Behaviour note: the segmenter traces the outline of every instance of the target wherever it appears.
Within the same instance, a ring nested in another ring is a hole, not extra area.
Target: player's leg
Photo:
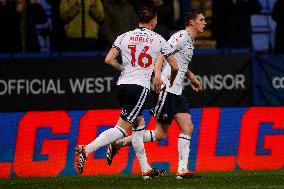
[[[90,143],[86,145],[80,145],[76,146],[75,151],[75,168],[77,172],[81,174],[83,172],[83,168],[87,157],[91,152],[96,151],[96,150],[117,140],[126,136],[128,131],[132,128],[132,124],[128,123],[120,118],[119,119],[116,126],[107,130],[103,132],[94,140]]]
[[[178,156],[179,160],[178,165],[177,178],[179,179],[187,177],[191,177],[192,173],[189,171],[188,170],[188,164],[189,160],[190,146],[191,138],[193,131],[193,125],[191,119],[191,115],[187,113],[179,113],[175,115],[175,119],[178,124],[180,128],[180,133],[178,139]]]
[[[149,89],[136,85],[127,85],[125,94],[126,96],[126,100],[124,108],[121,114],[121,118],[126,121],[132,124],[132,144],[136,155],[139,161],[141,167],[143,179],[153,179],[159,177],[159,172],[156,170],[151,168],[147,161],[147,158],[146,153],[144,147],[143,137],[145,129],[145,123],[144,119],[142,115],[143,108],[149,94]]]
[[[109,129],[103,132],[93,141],[87,145],[86,146],[86,155],[88,156],[91,152],[95,151],[101,147],[109,144],[113,142],[126,136],[128,132],[132,127],[132,124],[125,121],[120,117],[115,127]]]
[[[118,153],[121,148],[125,146],[132,146],[132,135],[125,137],[116,141],[112,143],[108,146],[106,156],[107,164],[110,165],[111,165],[114,158]],[[154,141],[156,140],[154,135],[154,131],[152,130],[145,130],[144,133],[143,141],[146,142]]]
[[[167,133],[167,129],[174,117],[174,114],[172,110],[172,99],[173,99],[171,94],[167,95],[167,93],[165,90],[165,89],[160,92],[159,97],[158,104],[157,102],[156,106],[152,109],[151,114],[155,117],[156,121],[156,126],[154,131],[156,140],[157,139],[162,139],[166,138]],[[159,171],[159,175],[164,175],[165,171],[163,170],[161,171]],[[133,146],[134,144],[134,140],[132,140],[133,142]]]
[[[122,107],[122,111],[117,123],[115,127],[107,130],[103,132],[94,140],[93,141],[86,145],[78,145],[75,150],[75,163],[74,163],[76,171],[81,174],[83,171],[84,164],[87,157],[91,152],[95,151],[101,147],[109,144],[117,140],[126,136],[128,131],[132,128],[133,121],[134,117],[133,120],[131,117],[132,122],[127,120],[125,116],[128,116],[124,113],[126,112],[130,112],[134,107],[134,106],[130,100],[130,104],[125,103],[124,97],[125,98],[130,98],[128,95],[127,91],[129,86],[118,86],[118,96],[119,100],[121,103]]]
[[[163,88],[159,94],[156,105],[151,109],[151,114],[156,120],[156,125],[153,133],[157,141],[158,140],[162,140],[166,138],[167,136],[167,132],[168,128],[172,121],[174,117],[173,105],[172,101],[173,103],[174,98],[173,94],[167,92],[166,89],[167,88]]]
[[[171,95],[166,92],[164,88],[157,98],[157,102],[154,107],[153,109],[152,107],[151,113],[156,119],[156,125],[154,130],[145,130],[143,138],[144,143],[145,142],[152,142],[152,141],[165,139],[167,135],[167,131],[168,127],[174,116],[171,110],[172,108],[168,106],[171,105]],[[132,136],[128,136],[115,142],[110,145],[109,146],[107,152],[107,159],[108,165],[111,165],[112,161],[114,157],[118,152],[118,150],[124,146],[128,146],[132,145]]]
[[[167,134],[167,129],[169,125],[167,124],[163,124],[157,121],[156,124],[155,129],[153,130],[146,130],[144,131],[143,140],[144,144],[146,142],[152,142],[157,140],[158,141],[166,138]],[[116,141],[112,143],[108,146],[107,153],[106,157],[108,165],[111,165],[114,158],[121,148],[125,146],[132,146],[132,135],[125,137]]]
[[[143,137],[145,129],[145,122],[143,116],[139,116],[138,119],[138,126],[133,127],[132,130],[132,145],[134,149],[136,155],[140,164],[142,172],[147,172],[152,169],[148,163],[144,146]]]
[[[188,162],[190,150],[190,144],[191,138],[193,131],[193,124],[191,118],[191,114],[187,112],[189,112],[187,100],[182,95],[178,95],[176,99],[176,103],[175,101],[176,107],[175,111],[176,113],[174,119],[175,119],[180,129],[180,133],[178,139],[178,156],[179,160],[178,164],[177,177],[178,179],[190,177],[192,176],[192,174],[188,169]]]
[[[137,140],[135,139],[136,135],[138,135],[140,131],[139,132],[138,126],[135,131],[133,129],[132,134],[132,144],[135,150],[135,148],[136,148],[136,156],[137,156],[139,161],[142,168],[142,169],[146,170],[146,164],[148,164],[148,163],[144,147],[144,143],[142,140],[142,133],[140,133],[140,138],[139,140],[140,144],[138,145],[136,143]],[[148,171],[142,171],[142,176],[144,180],[148,180],[150,179],[157,178],[164,175],[166,171],[164,170],[158,170],[154,168],[152,168]],[[161,128],[163,126],[162,123],[158,123],[159,127],[158,125],[157,128]],[[143,150],[142,151],[142,147],[141,149],[142,145],[143,146]],[[135,145],[139,146],[137,147],[135,147]],[[144,124],[143,127],[145,127]],[[142,130],[141,126],[140,127]],[[166,137],[166,132],[165,135]],[[144,149],[144,153],[143,151]]]
[[[177,122],[180,129],[180,134],[186,135],[191,137],[192,136],[194,127],[192,122],[191,115],[192,114],[186,113],[177,113],[174,117],[174,118]]]
[[[144,146],[143,137],[145,129],[145,122],[143,117],[139,115],[138,120],[138,126],[133,127],[132,132],[132,145],[134,149],[136,155],[140,165],[142,173],[142,177],[144,180],[148,180],[158,178],[160,175],[159,171],[151,167],[148,163],[146,154]]]
[[[171,105],[172,105],[172,98],[171,94],[166,92],[165,88],[161,90],[161,91],[157,97],[157,99],[155,105],[151,110],[151,115],[155,117],[156,119],[156,125],[154,130],[145,130],[143,138],[144,142],[151,142],[157,140],[161,140],[166,138],[168,126],[169,126],[174,116]],[[128,137],[118,141],[118,147],[123,146],[127,146],[131,145],[132,140],[132,136],[128,136]]]
[[[157,121],[156,124],[155,129],[153,130],[146,130],[144,131],[143,140],[145,142],[152,142],[157,140],[157,141],[165,139],[167,135],[167,131],[169,124],[163,124]],[[115,146],[119,149],[123,147],[124,146],[131,146],[132,144],[132,135],[128,136],[118,140],[115,142],[117,146]]]
[[[125,146],[131,146],[132,144],[132,135],[125,137],[122,139],[120,139],[115,142],[117,146],[115,146],[119,149]],[[151,142],[156,141],[155,131],[153,130],[146,130],[144,131],[143,140],[145,142]]]

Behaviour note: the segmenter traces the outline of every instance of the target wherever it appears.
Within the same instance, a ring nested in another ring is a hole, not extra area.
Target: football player
[[[118,98],[122,106],[122,110],[116,126],[103,132],[93,141],[86,145],[78,145],[75,150],[75,168],[81,175],[87,157],[90,153],[97,150],[101,147],[110,144],[119,139],[125,137],[130,129],[132,129],[132,144],[141,167],[142,173],[142,178],[145,180],[157,178],[161,175],[161,172],[153,168],[148,164],[144,146],[143,139],[145,128],[145,123],[142,115],[143,107],[147,99],[148,94],[150,90],[150,81],[154,68],[155,63],[160,53],[164,56],[171,66],[170,86],[172,85],[178,71],[178,66],[175,58],[173,55],[173,49],[166,41],[166,40],[156,33],[152,31],[155,27],[157,23],[157,14],[154,7],[146,6],[141,8],[138,15],[139,19],[139,27],[132,31],[127,32],[117,37],[105,59],[105,62],[121,72],[120,76],[117,83]],[[119,64],[116,59],[119,54],[122,56],[122,64]],[[160,78],[155,79],[159,80]]]
[[[155,74],[158,79],[160,74],[162,81],[155,79],[156,85],[163,85],[160,92],[158,86],[156,92],[159,92],[157,103],[153,109],[152,107],[151,114],[156,118],[156,126],[154,130],[146,130],[144,134],[144,142],[149,142],[166,138],[167,130],[173,119],[177,122],[180,129],[180,133],[178,139],[178,160],[177,179],[190,178],[194,176],[192,172],[188,170],[188,163],[190,148],[190,142],[193,131],[193,124],[191,119],[191,115],[188,110],[188,104],[186,99],[182,94],[182,83],[185,76],[191,80],[192,88],[198,92],[202,90],[202,85],[188,67],[193,55],[194,41],[198,34],[203,32],[206,25],[205,17],[200,10],[190,10],[187,14],[185,20],[186,28],[172,35],[168,42],[168,43],[174,50],[174,57],[175,55],[179,67],[178,74],[171,88],[169,77],[171,69],[168,61],[165,61],[162,72],[160,72],[163,58],[159,58],[155,70]],[[110,166],[113,159],[121,147],[131,145],[131,136],[121,139],[109,145],[107,152],[107,161]]]

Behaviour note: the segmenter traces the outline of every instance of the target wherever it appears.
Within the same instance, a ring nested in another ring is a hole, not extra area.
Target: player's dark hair
[[[157,17],[157,9],[153,6],[149,5],[145,5],[140,8],[139,7],[138,13],[138,17],[139,23],[148,23],[153,19],[156,17]]]
[[[199,14],[203,14],[203,12],[199,9],[193,9],[189,10],[186,14],[185,19],[185,25],[188,26],[190,21],[191,20],[195,20],[198,16]]]

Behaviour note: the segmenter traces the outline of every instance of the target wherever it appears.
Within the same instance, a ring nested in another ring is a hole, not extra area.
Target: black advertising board
[[[283,69],[284,61],[284,55],[260,55],[255,57],[253,63],[253,105],[258,106],[284,106],[284,67]]]
[[[220,54],[194,55],[192,61],[189,66],[192,71],[197,75],[198,79],[202,81],[203,89],[202,93],[197,93],[192,90],[190,86],[190,83],[186,78],[184,84],[184,94],[188,100],[190,108],[191,107],[218,106],[225,107],[247,107],[251,105],[251,75],[252,55],[249,53],[245,54],[242,53],[238,54]]]
[[[61,109],[68,110],[77,110],[98,109],[119,108],[116,92],[116,81],[120,73],[104,63],[104,56],[100,56],[74,57],[65,57],[61,56],[55,57],[40,57],[34,58],[30,57],[9,59],[7,58],[0,60],[0,111],[4,112],[19,111],[42,110],[57,110]],[[188,100],[190,107],[218,106],[229,107],[246,107],[251,105],[251,54],[239,53],[241,54],[206,54],[194,55],[190,68],[202,82],[204,90],[200,93],[196,93],[191,89],[189,81],[185,79],[184,86],[184,94]]]
[[[80,109],[89,109],[112,108],[120,107],[116,98],[116,83],[119,73],[110,66],[104,63],[104,56],[98,57],[67,57],[27,58],[5,59],[0,61],[0,111],[22,111],[35,110]]]

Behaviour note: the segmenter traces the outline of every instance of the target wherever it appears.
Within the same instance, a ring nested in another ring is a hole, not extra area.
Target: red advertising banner
[[[15,113],[0,113],[0,178],[17,177],[37,177],[71,175],[77,175],[73,167],[74,149],[77,144],[86,144],[92,141],[103,131],[115,125],[121,110],[116,109],[106,110],[72,111],[39,111]],[[189,168],[198,172],[213,171],[256,170],[272,170],[283,169],[284,163],[284,107],[261,107],[239,108],[214,108],[191,109],[195,129],[191,142]],[[89,155],[84,170],[83,175],[140,173],[140,167],[132,147],[126,147],[121,150],[114,160],[112,165],[108,166],[105,158],[106,146]],[[168,131],[167,139],[159,142],[146,143],[145,146],[149,163],[154,167],[165,169],[171,172],[176,172],[178,161],[177,140],[179,132],[178,126],[174,121]],[[155,121],[146,109],[144,113],[148,129],[154,129]]]

